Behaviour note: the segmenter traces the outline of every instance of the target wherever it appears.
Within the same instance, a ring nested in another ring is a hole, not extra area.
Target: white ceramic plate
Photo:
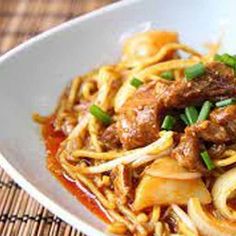
[[[45,150],[41,141],[38,128],[31,120],[31,113],[37,111],[44,114],[48,114],[54,109],[57,99],[66,83],[75,76],[84,73],[101,64],[114,62],[119,55],[120,47],[119,39],[124,33],[136,31],[151,22],[155,27],[173,30],[180,32],[182,41],[198,48],[204,43],[218,40],[222,30],[225,34],[223,40],[224,49],[236,53],[236,31],[235,27],[236,19],[236,2],[232,0],[164,0],[132,0],[121,2],[74,20],[68,22],[47,32],[40,35],[5,54],[0,59],[0,148],[1,152],[0,161],[1,166],[24,188],[35,198],[46,207],[61,218],[89,235],[104,236],[104,224],[89,212],[75,199],[50,175],[45,166]]]

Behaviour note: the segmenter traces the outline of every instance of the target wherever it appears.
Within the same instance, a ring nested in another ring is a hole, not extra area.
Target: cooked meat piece
[[[122,165],[123,164],[119,165],[114,169],[112,171],[111,176],[113,180],[114,188],[115,193],[121,203],[123,204],[127,203],[128,199],[131,198],[132,198],[132,178],[131,171],[128,166]]]
[[[231,140],[236,140],[236,105],[232,105],[223,108],[219,108],[214,110],[210,115],[210,120],[202,121],[190,126],[185,129],[185,134],[182,136],[178,145],[172,152],[172,156],[177,159],[180,164],[190,170],[203,170],[199,155],[200,151],[200,139],[205,141],[214,143],[222,146],[223,145]],[[211,148],[209,152],[211,156],[219,156],[222,151]],[[224,147],[220,149],[224,151]]]
[[[221,157],[225,151],[226,149],[226,145],[224,144],[213,144],[208,150],[208,152],[210,156],[210,157],[217,158]]]
[[[179,164],[183,166],[192,171],[197,170],[202,172],[206,172],[201,161],[200,154],[200,139],[208,142],[212,142],[218,144],[222,144],[229,141],[230,139],[229,135],[224,127],[218,124],[208,120],[204,120],[206,121],[199,122],[194,125],[190,126],[185,129],[185,134],[182,136],[178,145],[172,152],[172,156],[178,160]]]
[[[169,82],[158,81],[156,84],[152,83],[142,87],[136,91],[133,97],[126,102],[119,113],[117,125],[117,132],[123,148],[127,149],[131,149],[144,146],[156,140],[158,136],[160,121],[163,111],[174,108],[174,109],[183,108],[189,105],[199,104],[205,100],[218,100],[223,97],[225,98],[229,97],[236,96],[236,80],[234,76],[234,71],[230,68],[223,64],[218,62],[214,62],[206,65],[206,72],[203,76],[191,81],[182,80],[173,82]],[[221,119],[219,114],[218,122],[206,121],[197,124],[191,127],[189,132],[206,141],[217,143],[222,143],[230,141],[229,134],[236,137],[236,122],[232,121],[232,117],[234,118],[236,113],[232,107],[232,111],[227,111],[225,117]],[[189,150],[193,149],[188,147]]]
[[[146,85],[137,90],[133,97],[128,100],[121,109],[119,115],[117,124],[118,132],[123,148],[127,149],[131,149],[144,146],[154,141],[158,138],[159,127],[158,110],[158,105],[157,100],[155,96],[155,84],[151,83],[151,84]]]
[[[159,104],[160,103],[162,102],[162,99],[161,99],[171,84],[173,84],[173,81],[164,80],[164,79],[162,80],[158,80],[155,85],[155,95]]]
[[[202,76],[196,79],[189,81],[182,80],[176,81],[171,85],[168,88],[163,95],[162,98],[165,108],[183,108],[189,105],[199,104],[205,100],[209,100],[213,101],[218,100],[221,98],[225,98],[230,97],[236,95],[236,80],[234,76],[234,70],[221,63],[217,62],[212,62],[206,66],[206,73]]]
[[[224,127],[227,131],[229,135],[231,140],[235,140],[236,138],[236,105],[232,105],[221,108],[218,108],[211,112],[210,116],[210,120]]]
[[[100,138],[106,149],[107,150],[118,149],[121,145],[119,137],[117,131],[116,123],[113,124],[106,128],[101,137],[102,138]]]
[[[177,159],[178,163],[182,166],[186,168],[191,171],[200,171],[204,173],[205,169],[200,159],[199,152],[200,154],[200,146],[199,139],[191,132],[187,132],[181,137],[180,142],[177,147],[173,150],[171,156]]]
[[[199,155],[200,151],[200,139],[205,141],[223,145],[231,140],[236,140],[236,105],[231,105],[229,106],[215,109],[210,115],[210,120],[206,120],[195,124],[186,128],[185,130],[185,134],[182,136],[178,145],[172,152],[172,156],[177,159],[180,164],[190,170],[202,170],[202,166]],[[211,156],[219,156],[222,151],[211,148],[209,152]],[[220,149],[224,151],[224,147]]]
[[[208,120],[204,120],[206,121],[199,122],[194,125],[191,126],[186,128],[187,132],[190,132],[195,133],[197,137],[202,139],[205,141],[216,143],[218,144],[228,142],[230,139],[230,137],[224,127],[218,124]]]

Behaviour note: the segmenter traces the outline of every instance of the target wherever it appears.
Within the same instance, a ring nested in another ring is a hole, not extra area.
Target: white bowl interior
[[[45,151],[40,137],[38,127],[31,121],[31,114],[36,111],[46,115],[51,113],[63,88],[70,79],[102,64],[115,62],[119,56],[121,46],[119,40],[124,33],[140,30],[140,25],[150,22],[158,28],[172,30],[180,32],[181,40],[186,43],[201,50],[204,43],[217,41],[224,32],[222,50],[233,53],[236,49],[236,32],[234,24],[236,20],[235,8],[236,4],[235,0],[191,0],[164,0],[138,0],[136,1],[127,1],[101,10],[79,19],[74,20],[55,29],[10,52],[0,59],[0,105],[1,109],[0,122],[0,149],[7,162],[11,165],[30,183],[28,188],[28,183],[23,184],[35,197],[68,222],[91,235],[103,235],[104,229],[104,224],[89,212],[51,176],[45,166]],[[30,184],[37,188],[47,198],[37,197]],[[9,172],[14,172],[5,161],[0,156],[0,162]],[[21,177],[11,173],[14,177],[18,176],[18,182],[22,182]],[[53,202],[59,207],[55,209],[55,205],[49,206]],[[49,198],[52,202],[43,201]],[[95,229],[90,228],[89,225]]]

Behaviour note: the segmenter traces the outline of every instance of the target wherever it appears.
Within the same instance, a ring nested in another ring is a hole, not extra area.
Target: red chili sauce
[[[62,168],[56,157],[56,154],[61,142],[66,138],[64,134],[59,131],[55,131],[53,124],[54,122],[54,116],[48,118],[47,122],[42,126],[42,134],[46,148],[47,152],[47,167],[49,170],[64,187],[71,193],[88,209],[94,214],[100,218],[104,221],[108,223],[109,221],[108,217],[102,207],[96,199],[96,197],[84,187],[81,183],[75,182],[65,175],[65,173]]]
[[[61,142],[66,138],[64,134],[59,131],[55,131],[53,126],[54,120],[54,116],[50,116],[42,128],[42,133],[47,152],[47,167],[49,170],[66,189],[71,193],[88,209],[94,214],[104,221],[108,223],[110,222],[108,217],[104,210],[97,200],[95,196],[80,183],[76,183],[68,177],[66,175],[56,157],[56,154]],[[227,202],[231,208],[236,209],[236,200],[231,200]],[[212,205],[208,205],[209,210],[213,210]]]

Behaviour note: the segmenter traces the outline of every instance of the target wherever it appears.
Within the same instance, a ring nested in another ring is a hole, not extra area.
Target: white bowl
[[[121,2],[68,22],[36,37],[5,54],[0,59],[0,106],[1,110],[0,121],[0,148],[2,155],[0,159],[0,165],[27,191],[42,204],[64,220],[91,236],[96,235],[104,235],[104,229],[105,225],[88,211],[52,177],[45,166],[45,150],[41,140],[38,128],[31,120],[31,114],[36,111],[45,114],[50,114],[56,105],[57,99],[66,83],[76,75],[82,74],[99,65],[116,61],[119,55],[120,47],[119,39],[125,33],[139,30],[149,23],[159,28],[174,30],[180,32],[182,41],[198,48],[204,43],[218,40],[223,30],[225,34],[223,40],[224,49],[234,53],[236,48],[236,32],[235,28],[236,16],[235,12],[236,4],[235,0],[190,0],[132,0]]]

